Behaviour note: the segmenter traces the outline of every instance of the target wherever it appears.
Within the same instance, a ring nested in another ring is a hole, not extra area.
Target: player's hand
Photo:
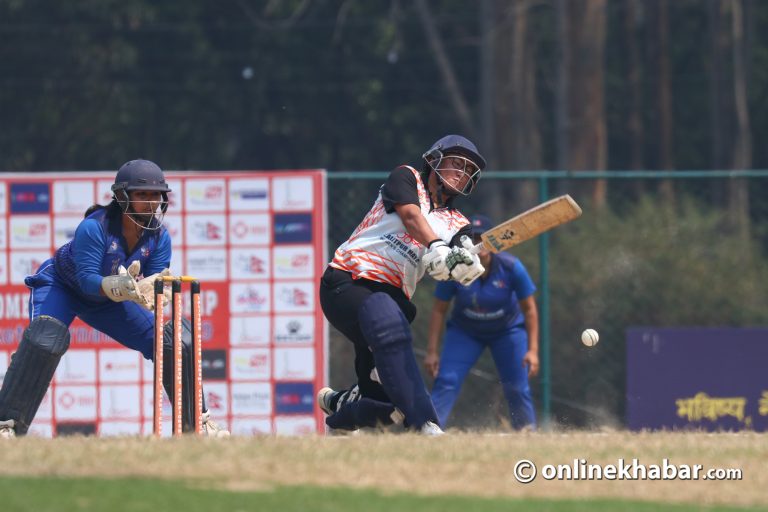
[[[438,240],[433,242],[429,247],[423,258],[423,262],[427,273],[436,280],[443,281],[450,279],[450,271],[446,265],[446,258],[451,255],[452,251],[450,247],[442,240]]]
[[[534,351],[528,351],[524,356],[522,363],[522,368],[528,367],[528,377],[535,377],[539,372],[539,367],[540,367],[538,354]]]
[[[142,298],[138,292],[138,287],[135,278],[131,276],[122,264],[118,269],[118,274],[103,277],[101,285],[103,293],[111,300],[116,302],[131,301],[136,302],[143,306],[143,302]]]
[[[437,375],[439,370],[439,366],[440,358],[438,354],[429,352],[425,356],[423,364],[425,369],[429,375],[434,379]]]
[[[137,281],[138,292],[146,303],[149,310],[154,311],[155,306],[154,285],[155,281],[159,278],[170,275],[170,270],[166,268],[159,272]],[[172,291],[169,286],[165,286],[163,290],[163,307],[170,302]]]
[[[140,260],[134,260],[129,266],[126,271],[127,274],[136,280],[140,274],[141,264]]]
[[[463,247],[454,247],[451,255],[447,258],[446,263],[452,278],[466,287],[473,282],[485,272],[485,268],[481,263],[478,255],[473,253],[469,250],[474,246],[468,236],[462,236],[461,241]]]

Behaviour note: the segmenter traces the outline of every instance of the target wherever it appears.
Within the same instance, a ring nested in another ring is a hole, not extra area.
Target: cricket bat
[[[482,241],[469,251],[476,254],[483,248],[495,253],[508,249],[558,226],[578,218],[583,211],[570,195],[566,194],[543,203],[516,216],[488,230],[481,235]]]

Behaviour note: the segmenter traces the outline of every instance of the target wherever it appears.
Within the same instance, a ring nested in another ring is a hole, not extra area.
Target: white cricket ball
[[[597,344],[599,340],[599,336],[597,332],[593,329],[587,329],[582,332],[581,336],[581,340],[584,345],[589,347],[593,347]]]

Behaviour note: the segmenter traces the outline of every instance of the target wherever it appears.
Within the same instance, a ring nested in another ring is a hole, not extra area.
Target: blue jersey
[[[438,282],[435,292],[435,297],[445,301],[456,300],[449,321],[472,335],[492,336],[516,326],[524,326],[524,320],[518,301],[531,296],[537,289],[521,261],[508,253],[497,253],[492,256],[489,275],[485,278],[479,278],[466,287],[455,281]]]
[[[86,299],[99,302],[110,301],[107,297],[100,295],[102,277],[117,274],[119,265],[127,268],[135,259],[141,261],[141,272],[145,277],[158,272],[170,266],[171,254],[171,243],[170,236],[164,226],[157,230],[144,230],[133,250],[129,253],[125,239],[122,234],[122,215],[108,215],[112,208],[108,207],[96,211],[80,223],[77,228],[73,239],[59,248],[52,259],[58,277],[65,285]]]

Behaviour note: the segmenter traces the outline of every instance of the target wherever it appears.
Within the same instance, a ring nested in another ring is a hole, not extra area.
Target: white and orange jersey
[[[387,213],[380,193],[373,206],[347,241],[340,246],[336,251],[330,265],[338,269],[349,272],[356,279],[363,278],[389,284],[402,289],[408,299],[412,296],[425,271],[422,259],[427,249],[407,233],[405,226],[396,212]],[[418,195],[422,214],[438,237],[449,243],[461,228],[469,223],[466,217],[455,209],[443,208],[430,211],[430,200],[420,174],[413,167],[407,167],[416,177]]]

